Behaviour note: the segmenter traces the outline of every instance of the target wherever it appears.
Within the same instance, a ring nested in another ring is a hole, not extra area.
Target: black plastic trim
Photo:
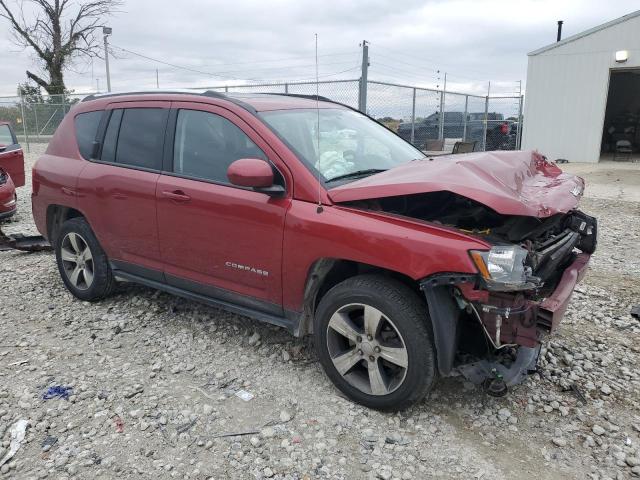
[[[460,283],[476,283],[478,279],[478,275],[474,274],[448,273],[441,273],[432,275],[420,281],[420,287],[423,291],[426,288],[448,285],[454,285]]]
[[[168,119],[164,146],[162,168],[163,174],[172,174],[173,172],[174,153],[175,143],[175,133],[177,125],[178,109],[171,107]]]
[[[228,290],[199,283],[127,262],[115,260],[111,260],[110,264],[115,276],[133,282],[213,306],[222,308],[228,311],[249,317],[285,328],[291,333],[296,336],[303,334],[300,330],[301,313],[283,309],[281,306],[252,297],[232,292]]]
[[[200,96],[222,99],[229,101],[246,110],[253,114],[257,113],[256,109],[250,105],[238,99],[220,92],[209,90],[202,92],[190,92],[163,90],[137,91],[115,93],[99,94],[92,94],[82,99],[81,102],[85,102],[105,98],[112,98],[133,95],[173,95]]]
[[[278,316],[283,316],[283,311],[282,306],[274,304],[252,297],[236,293],[222,288],[204,284],[165,273],[166,283],[177,288],[218,300],[235,304],[271,315]]]
[[[124,272],[128,273],[151,280],[159,282],[165,282],[164,272],[127,262],[116,260],[110,260],[111,266],[114,271],[119,273]]]
[[[258,311],[254,309],[238,305],[225,300],[221,300],[197,293],[193,292],[165,283],[158,282],[126,272],[119,271],[115,273],[118,277],[175,295],[216,307],[222,308],[230,312],[242,315],[285,328],[293,333],[295,330],[295,321],[281,316],[271,315],[267,313]]]
[[[280,93],[260,92],[256,92],[257,95],[272,95],[283,96],[313,100],[321,101],[325,102],[334,103],[339,103],[332,100],[326,97],[322,96],[316,95],[285,93]]]
[[[458,321],[460,314],[460,309],[457,304],[452,293],[451,286],[460,283],[476,283],[478,275],[455,273],[439,273],[423,279],[419,283],[425,295],[433,330],[433,338],[436,350],[439,375],[446,376],[451,373],[457,348]]]
[[[111,118],[113,110],[104,110],[101,120],[98,127],[94,141],[92,156],[91,161],[95,160],[99,160],[101,157],[105,137],[107,128]]]

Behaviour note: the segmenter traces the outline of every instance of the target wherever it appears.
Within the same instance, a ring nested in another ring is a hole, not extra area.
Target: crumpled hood
[[[443,191],[448,191],[472,199],[502,214],[544,217],[569,211],[576,207],[584,189],[584,179],[564,172],[554,164],[547,162],[540,153],[532,151],[497,151],[442,156],[412,161],[384,172],[328,190],[328,194],[333,203]]]

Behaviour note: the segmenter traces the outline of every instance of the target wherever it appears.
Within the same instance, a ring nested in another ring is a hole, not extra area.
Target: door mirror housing
[[[227,176],[230,182],[234,185],[242,187],[248,187],[266,193],[281,193],[285,190],[279,185],[274,185],[274,175],[273,170],[270,164],[264,160],[255,158],[245,158],[234,161],[227,169]]]

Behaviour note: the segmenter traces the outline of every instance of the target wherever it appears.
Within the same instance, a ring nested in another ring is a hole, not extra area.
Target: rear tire
[[[379,275],[363,275],[348,279],[333,287],[322,299],[318,306],[314,320],[314,342],[321,363],[326,373],[339,390],[356,402],[374,409],[393,411],[404,409],[422,400],[432,386],[436,376],[435,367],[435,352],[431,336],[431,325],[426,305],[414,291],[399,281]]]
[[[87,222],[84,218],[76,217],[64,222],[55,241],[55,252],[59,272],[66,287],[73,295],[82,300],[91,302],[100,300],[108,296],[113,292],[116,283],[107,257]]]

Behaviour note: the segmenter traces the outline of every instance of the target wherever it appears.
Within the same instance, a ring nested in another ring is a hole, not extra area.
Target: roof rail
[[[129,95],[142,95],[165,94],[179,94],[190,95],[205,96],[217,98],[228,98],[222,93],[211,90],[202,91],[181,89],[176,89],[174,90],[145,90],[121,92],[113,92],[92,94],[82,99],[82,102],[103,98],[115,97]]]
[[[255,114],[256,110],[250,105],[238,99],[213,90],[199,91],[194,91],[183,89],[176,89],[174,90],[153,90],[105,93],[93,94],[83,98],[81,102],[89,101],[104,98],[116,97],[128,95],[142,95],[165,94],[179,94],[200,96],[204,96],[212,98],[218,98],[227,100],[250,112]]]
[[[323,101],[333,103],[340,103],[323,96],[315,95],[298,94],[288,93],[279,93],[261,92],[258,94],[269,95],[273,95],[284,96],[314,100]]]
[[[131,95],[178,94],[201,96],[224,99],[233,103],[254,114],[257,113],[255,108],[233,95],[212,90],[200,91],[195,91],[183,89],[176,89],[172,90],[146,90],[122,92],[113,92],[93,94],[82,99],[81,102],[90,101],[98,99]],[[343,106],[355,110],[349,106],[326,97],[317,95],[295,94],[290,93],[268,92],[246,92],[246,94],[262,95],[283,96],[299,98],[327,102]]]

